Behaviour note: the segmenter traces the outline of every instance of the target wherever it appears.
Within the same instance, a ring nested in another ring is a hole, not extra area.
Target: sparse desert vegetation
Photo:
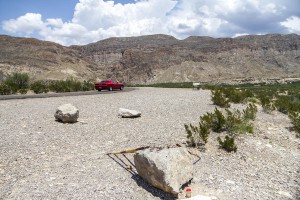
[[[32,90],[35,94],[46,93],[50,92],[49,91],[58,93],[65,92],[87,91],[94,90],[94,84],[92,81],[88,81],[84,80],[83,82],[80,81],[75,79],[74,77],[70,77],[65,80],[39,80],[31,82],[30,79],[29,75],[25,73],[12,73],[14,74],[10,75],[3,80],[0,84],[0,95],[4,95],[17,94],[18,92],[21,94],[25,94],[29,91],[27,90]]]

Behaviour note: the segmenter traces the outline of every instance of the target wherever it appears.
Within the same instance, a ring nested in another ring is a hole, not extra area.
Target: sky
[[[182,39],[192,36],[208,36],[217,38],[222,37],[235,37],[240,35],[277,33],[284,34],[294,33],[300,35],[300,0],[108,0],[0,0],[0,34],[22,37],[32,37],[44,40],[56,42],[66,46],[73,45],[82,45],[105,39],[111,37],[125,37],[156,34],[165,34],[172,35],[178,39]]]

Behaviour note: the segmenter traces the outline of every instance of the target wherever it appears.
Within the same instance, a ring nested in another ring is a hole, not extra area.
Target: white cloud
[[[41,14],[35,13],[28,13],[16,19],[7,20],[2,23],[2,28],[9,33],[13,33],[17,34],[24,33],[28,35],[35,33],[40,35],[42,39],[49,40],[67,45],[76,44],[84,44],[96,41],[110,37],[133,36],[162,33],[172,35],[180,39],[193,35],[206,35],[216,37],[230,37],[241,34],[272,33],[281,33],[292,32],[299,33],[299,18],[300,14],[297,8],[300,8],[300,1],[288,0],[243,0],[164,0],[136,0],[132,3],[126,4],[117,4],[113,1],[95,0],[80,0],[74,9],[74,14],[71,21],[65,22],[59,18],[42,20]]]
[[[41,14],[32,13],[28,13],[23,16],[18,17],[17,19],[13,19],[6,21],[3,22],[3,26],[2,27],[5,31],[13,33],[22,32],[27,34],[31,34],[36,30],[41,29],[44,27],[44,23],[41,18]]]
[[[46,21],[46,25],[47,25],[60,28],[61,27],[63,26],[63,22],[62,19],[59,18],[55,19],[49,18],[51,19],[47,19]]]
[[[296,33],[300,34],[300,18],[296,16],[293,16],[288,18],[285,20],[286,21],[279,23],[283,26],[289,29],[287,30],[291,33]]]

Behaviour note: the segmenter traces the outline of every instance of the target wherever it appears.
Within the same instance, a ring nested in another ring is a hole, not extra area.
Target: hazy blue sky
[[[169,34],[179,39],[183,39],[192,35],[218,37],[233,37],[246,34],[289,33],[293,33],[300,34],[300,0],[116,0],[112,1],[100,0],[0,0],[0,34],[4,34],[23,37],[35,37],[44,40],[54,41],[64,45],[79,44],[84,44],[96,41],[110,37],[133,36],[155,34]]]

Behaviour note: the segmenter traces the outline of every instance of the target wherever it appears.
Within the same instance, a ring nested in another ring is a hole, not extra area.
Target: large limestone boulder
[[[155,148],[143,150],[138,152],[134,155],[134,161],[138,174],[145,180],[152,185],[168,193],[173,193],[171,194],[177,195],[182,185],[188,182],[192,179],[193,175],[193,161],[192,156],[188,153],[187,148],[181,147],[179,148],[171,148],[159,149]]]
[[[77,122],[77,120],[79,116],[79,111],[76,107],[71,104],[65,104],[60,106],[59,106],[56,111],[54,115],[56,119],[56,120],[60,121],[64,123],[73,123]]]
[[[141,116],[141,112],[135,110],[131,110],[123,108],[120,108],[118,114],[119,117],[126,118],[134,118],[139,117]]]

